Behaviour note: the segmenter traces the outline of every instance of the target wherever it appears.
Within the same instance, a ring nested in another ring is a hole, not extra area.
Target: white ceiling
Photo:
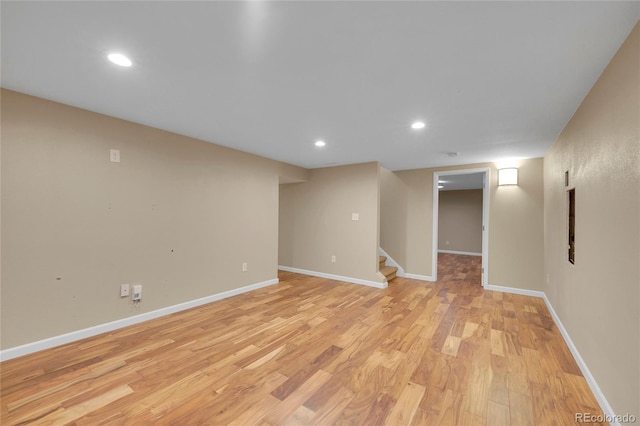
[[[483,189],[483,185],[484,171],[479,173],[471,173],[456,175],[446,175],[440,176],[439,182],[440,186],[444,186],[439,191],[459,190],[478,189]]]
[[[54,2],[1,2],[1,83],[3,87],[186,135],[308,168],[373,161],[393,170],[496,161],[509,157],[531,158],[543,156],[640,17],[640,2],[396,2],[392,1],[308,2]],[[106,61],[106,53],[116,50],[127,54],[135,64],[130,68],[120,68]],[[410,128],[411,121],[423,119],[428,127],[418,132]],[[320,137],[328,143],[322,150],[312,144]]]

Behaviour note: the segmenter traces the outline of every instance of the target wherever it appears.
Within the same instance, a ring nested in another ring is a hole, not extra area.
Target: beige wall
[[[433,233],[432,222],[433,203],[432,198],[432,188],[433,172],[429,169],[420,169],[407,171],[393,172],[382,169],[381,178],[381,212],[380,223],[381,247],[409,273],[430,276],[431,272],[432,238]]]
[[[406,261],[410,256],[408,242],[408,228],[409,198],[408,194],[409,186],[405,184],[400,178],[398,174],[380,166],[380,246],[397,261],[402,260],[402,265],[406,265]]]
[[[533,290],[542,290],[544,282],[543,192],[543,160],[540,158],[518,161],[518,186],[497,187],[497,168],[493,164],[491,172],[491,186],[489,217],[489,284]]]
[[[280,186],[280,216],[279,263],[284,266],[318,272],[343,276],[381,283],[383,279],[377,272],[378,229],[379,201],[378,163],[366,163],[354,165],[309,170],[309,181],[305,183],[284,184]],[[359,213],[359,221],[352,221],[352,213]],[[331,262],[331,255],[336,255],[336,263]]]
[[[475,190],[452,190],[439,192],[438,213],[438,249],[482,254],[482,220],[483,192],[480,188]]]
[[[545,157],[544,166],[545,196],[545,268],[548,279],[545,291],[560,318],[605,396],[617,414],[631,413],[640,418],[640,131],[640,29],[638,24],[599,79]],[[576,263],[572,266],[567,259],[567,199],[564,177],[564,171],[569,171],[570,185],[576,192]]]
[[[488,284],[534,290],[542,290],[543,282],[543,195],[542,158],[517,161],[519,172],[519,186],[497,188],[497,166],[492,163],[382,173],[381,206],[389,205],[392,197],[406,200],[407,211],[397,214],[387,209],[381,211],[381,243],[384,250],[409,273],[432,277],[433,177],[435,171],[461,170],[489,167],[491,175],[489,217],[489,265]]]
[[[2,349],[8,348],[271,279],[277,278],[278,177],[301,180],[306,178],[306,170],[170,133],[9,91],[2,90],[2,156],[1,161],[2,273]],[[137,311],[128,299],[118,297],[121,283],[143,284],[143,300]],[[109,149],[121,150],[121,163],[110,163]],[[241,272],[242,262],[248,262],[248,272]]]

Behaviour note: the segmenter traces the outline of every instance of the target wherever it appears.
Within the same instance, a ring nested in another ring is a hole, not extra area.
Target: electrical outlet
[[[141,299],[142,289],[142,285],[134,285],[133,288],[132,300],[135,301],[140,301]]]
[[[242,271],[245,272],[248,270],[248,266],[246,262],[244,263],[242,263]]]
[[[129,296],[130,292],[130,288],[129,284],[122,284],[120,287],[120,296],[123,297]]]
[[[333,255],[331,257],[331,262],[334,263],[336,262],[336,257],[337,256]]]
[[[352,221],[359,221],[359,213],[352,213]]]

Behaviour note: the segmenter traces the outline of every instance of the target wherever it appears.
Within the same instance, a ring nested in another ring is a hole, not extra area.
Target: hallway
[[[480,286],[481,280],[482,256],[474,256],[444,253],[438,253],[438,281],[450,283],[462,283],[474,286]]]

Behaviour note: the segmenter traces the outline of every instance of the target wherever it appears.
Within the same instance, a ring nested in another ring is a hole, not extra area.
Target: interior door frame
[[[433,227],[432,266],[432,273],[434,281],[437,281],[438,237],[439,221],[438,223],[439,205],[439,192],[438,183],[441,177],[453,175],[457,175],[477,173],[484,173],[483,180],[482,234],[482,266],[481,285],[484,287],[488,285],[488,259],[489,237],[489,210],[490,192],[489,184],[491,181],[491,170],[488,168],[480,168],[440,171],[434,172],[433,179]]]

